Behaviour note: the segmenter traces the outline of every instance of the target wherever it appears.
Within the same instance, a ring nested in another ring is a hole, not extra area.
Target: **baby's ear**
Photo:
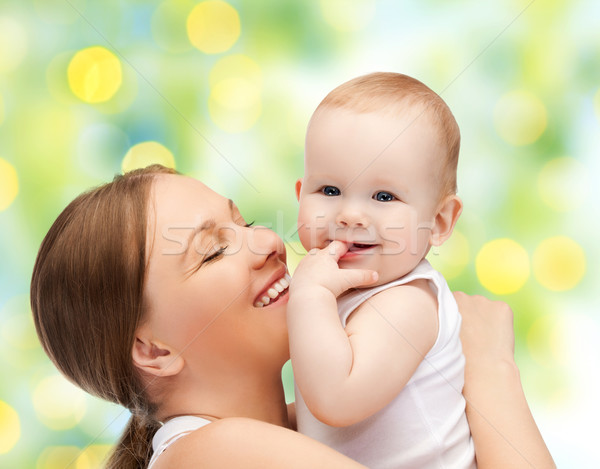
[[[145,325],[137,329],[134,345],[132,349],[132,357],[134,365],[146,373],[156,376],[172,376],[177,374],[183,369],[184,363],[183,357],[173,348],[153,338],[149,327]]]
[[[441,246],[451,235],[455,225],[462,211],[463,204],[460,198],[455,195],[449,195],[440,204],[435,218],[430,240],[431,245],[436,246]]]
[[[295,191],[297,200],[299,200],[301,190],[303,181],[303,178],[300,178],[296,181],[295,186]]]

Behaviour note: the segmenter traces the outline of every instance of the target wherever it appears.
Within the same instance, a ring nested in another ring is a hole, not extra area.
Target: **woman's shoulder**
[[[173,467],[218,467],[274,468],[279,467],[296,468],[321,467],[358,468],[362,466],[320,443],[289,429],[250,418],[233,417],[219,420],[195,430],[171,445],[158,459],[153,469],[161,469]]]

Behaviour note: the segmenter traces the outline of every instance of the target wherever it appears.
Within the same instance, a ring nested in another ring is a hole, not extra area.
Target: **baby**
[[[306,136],[305,176],[295,184],[300,207],[298,221],[300,240],[309,253],[299,264],[292,281],[288,311],[291,356],[296,382],[296,410],[299,431],[324,443],[371,468],[475,468],[473,446],[465,414],[465,402],[462,395],[464,363],[459,336],[461,319],[454,298],[441,274],[434,270],[425,258],[431,246],[440,246],[451,234],[463,207],[456,193],[456,172],[460,141],[459,128],[449,108],[437,94],[417,80],[401,74],[377,73],[353,79],[332,91],[320,104],[310,120]]]

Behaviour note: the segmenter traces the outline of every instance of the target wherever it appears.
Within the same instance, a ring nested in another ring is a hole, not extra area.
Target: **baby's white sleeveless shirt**
[[[298,429],[301,433],[316,439],[372,469],[427,468],[475,468],[474,449],[465,413],[465,403],[462,393],[464,381],[464,359],[459,337],[461,319],[455,300],[444,278],[426,260],[422,260],[412,272],[401,278],[384,285],[352,291],[338,300],[338,311],[344,328],[351,312],[370,297],[386,289],[420,279],[427,279],[438,301],[439,332],[436,341],[405,387],[386,407],[361,422],[345,427],[332,427],[319,422],[308,410],[296,385],[296,406]],[[400,303],[397,307],[401,311],[403,307]]]
[[[176,417],[166,422],[155,434],[152,441],[153,454],[147,469],[151,469],[159,456],[172,444],[180,438],[212,422],[198,416],[182,416]]]

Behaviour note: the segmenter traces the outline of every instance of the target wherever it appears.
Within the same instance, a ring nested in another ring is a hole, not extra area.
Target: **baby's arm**
[[[408,381],[435,341],[437,333],[437,303],[426,284],[416,283],[387,290],[372,297],[351,315],[344,331],[337,313],[336,296],[349,288],[370,283],[368,271],[339,269],[337,261],[346,250],[344,243],[334,242],[327,248],[317,252],[311,251],[299,265],[292,281],[288,311],[288,325],[290,337],[290,350],[296,382],[309,408],[315,417],[329,425],[346,426],[365,419],[388,404]]]

